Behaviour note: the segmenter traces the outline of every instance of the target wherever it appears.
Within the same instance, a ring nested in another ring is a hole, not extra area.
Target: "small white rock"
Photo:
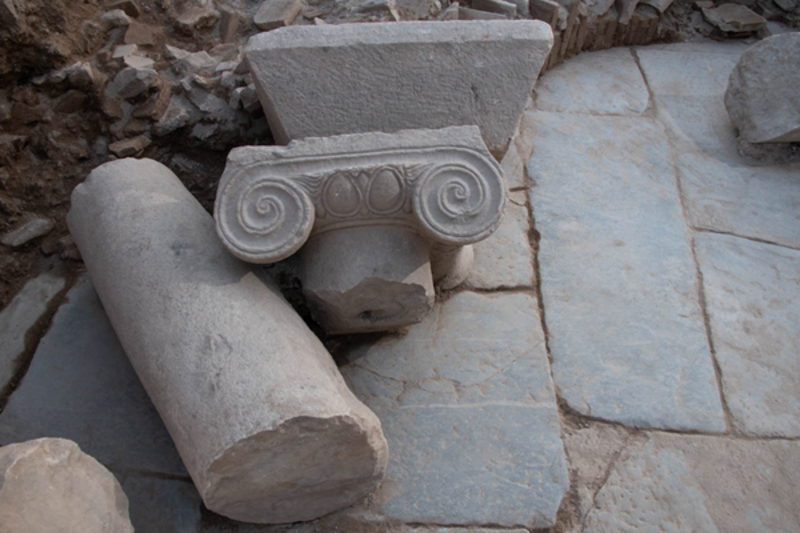
[[[2,244],[14,248],[20,247],[32,240],[47,234],[53,229],[54,225],[51,220],[43,217],[36,217],[29,220],[21,226],[5,235],[2,239]]]

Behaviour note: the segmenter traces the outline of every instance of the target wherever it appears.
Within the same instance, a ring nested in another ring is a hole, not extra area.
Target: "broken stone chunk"
[[[136,97],[149,90],[155,83],[158,78],[158,74],[155,70],[147,68],[133,68],[129,67],[122,70],[116,76],[107,86],[105,92],[106,96],[110,98],[117,97],[124,99],[130,99]]]
[[[68,91],[64,96],[60,98],[58,102],[54,107],[54,111],[61,113],[74,113],[82,110],[86,99],[85,93],[74,89]]]
[[[133,18],[137,18],[141,15],[141,11],[138,5],[132,0],[122,0],[117,2],[114,2],[107,7],[110,9],[120,9],[124,11],[127,15]]]
[[[136,137],[119,141],[109,144],[108,148],[111,153],[121,158],[134,156],[139,154],[153,142],[145,135],[141,135]]]
[[[156,29],[133,21],[128,27],[124,39],[125,44],[135,44],[141,46],[152,46],[156,45],[159,33]]]
[[[130,522],[128,510],[128,500],[116,478],[95,459],[81,451],[77,444],[70,440],[54,438],[43,438],[25,442],[7,445],[0,448],[0,522],[5,532],[48,533],[56,531],[66,533],[133,533],[134,529]]]
[[[552,30],[541,21],[504,21],[475,22],[422,22],[351,24],[316,26],[291,26],[256,35],[250,39],[245,51],[272,133],[280,143],[305,137],[376,131],[392,132],[404,129],[433,129],[462,124],[477,124],[489,149],[497,154],[505,151],[546,56],[552,45]],[[422,94],[418,87],[427,87]]]
[[[729,3],[713,8],[703,8],[702,11],[705,19],[711,24],[718,27],[721,31],[734,33],[758,31],[766,25],[766,19],[755,13],[743,5]]]
[[[730,76],[725,98],[725,105],[732,121],[739,131],[740,136],[749,143],[781,143],[800,142],[800,33],[793,32],[770,37],[754,45],[744,52]]]
[[[220,13],[215,9],[209,7],[193,6],[188,9],[179,16],[175,21],[175,28],[186,35],[192,35],[195,30],[205,30],[213,27],[219,19]]]
[[[459,9],[459,14],[458,16],[459,20],[469,21],[482,20],[507,20],[506,16],[500,14],[468,8],[461,6]]]
[[[100,19],[103,26],[107,29],[109,29],[128,26],[132,22],[129,16],[121,9],[114,9],[102,15]]]
[[[255,15],[253,19],[254,24],[260,29],[264,31],[269,31],[284,26],[289,26],[293,24],[302,10],[302,3],[298,0],[264,0]]]
[[[310,520],[360,501],[378,487],[387,463],[387,447],[378,418],[349,391],[330,355],[274,286],[229,254],[215,234],[213,219],[171,171],[156,161],[125,159],[98,166],[74,191],[67,221],[96,289],[128,358],[160,414],[201,497],[210,510],[237,520],[260,523],[283,523]]]
[[[52,231],[54,224],[50,219],[36,216],[28,220],[19,227],[3,236],[1,242],[6,246],[17,248],[37,238],[45,235]]]
[[[502,0],[473,0],[471,8],[484,11],[501,14],[510,19],[514,19],[517,14],[517,8],[515,4]]]
[[[152,59],[142,56],[132,54],[124,57],[124,61],[125,65],[132,68],[143,69],[149,69],[153,67],[155,63]]]

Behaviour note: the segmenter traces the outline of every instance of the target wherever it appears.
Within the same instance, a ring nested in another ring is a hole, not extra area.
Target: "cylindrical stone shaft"
[[[328,352],[276,290],[226,251],[215,232],[213,220],[170,170],[155,161],[126,159],[103,164],[75,189],[67,221],[102,303],[128,357],[161,416],[207,508],[236,520],[261,523],[282,523],[312,519],[357,502],[377,488],[387,464],[387,447],[378,418],[349,391]]]

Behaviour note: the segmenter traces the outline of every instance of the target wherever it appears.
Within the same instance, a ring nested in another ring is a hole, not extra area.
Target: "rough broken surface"
[[[542,291],[555,382],[570,407],[583,414],[623,423],[630,426],[720,432],[726,427],[700,308],[695,270],[663,128],[646,118],[596,117],[537,112],[538,129],[528,172],[535,185],[531,193],[534,220],[541,235],[539,258]],[[613,150],[606,148],[606,139],[614,139]],[[569,171],[564,171],[563,162],[569,160]]]
[[[731,74],[724,102],[732,121],[743,138],[750,143],[777,143],[800,142],[800,97],[797,92],[800,85],[800,33],[793,32],[770,37],[752,46],[742,56]]]
[[[704,436],[653,433],[637,442],[624,451],[607,481],[595,498],[595,507],[587,514],[582,532],[691,531],[745,533],[756,531],[797,531],[800,527],[796,503],[800,487],[800,443],[787,441],[756,441]]]
[[[800,340],[800,251],[725,235],[705,234],[696,237],[696,251],[702,277],[713,343],[720,368],[723,392],[736,427],[748,435],[767,437],[800,437],[800,395],[798,349]]]
[[[46,312],[51,301],[65,286],[65,281],[62,277],[49,273],[45,273],[27,283],[22,289],[0,313],[0,392],[6,387],[14,376],[21,362],[18,358],[26,351],[26,334]]]
[[[135,370],[161,416],[207,508],[223,515],[248,522],[281,523],[313,519],[364,499],[380,483],[388,454],[379,421],[347,388],[328,352],[272,285],[230,255],[215,236],[214,221],[171,171],[155,161],[125,159],[101,165],[74,191],[67,221],[111,322]]]
[[[66,533],[134,533],[128,515],[128,501],[119,483],[114,476],[92,457],[82,452],[74,442],[64,439],[45,438],[14,444],[6,445],[0,448],[0,526],[5,533],[50,533],[56,531]]]
[[[272,133],[282,144],[296,138],[376,131],[391,132],[406,129],[440,128],[453,125],[477,124],[490,151],[504,152],[542,65],[552,44],[552,32],[548,25],[540,21],[450,21],[328,25],[318,27],[294,26],[256,35],[248,43],[246,53]]]
[[[603,51],[583,53],[577,57],[555,68],[538,80],[535,88],[537,108],[545,111],[626,115],[640,115],[648,106],[649,94],[646,84],[630,50],[626,48],[618,48]]]
[[[555,400],[535,297],[525,293],[486,295],[463,291],[439,306],[421,323],[414,326],[404,335],[391,336],[352,352],[342,372],[355,393],[379,415],[392,450],[386,478],[364,515],[410,523],[463,524],[542,528],[551,526],[568,483]]]

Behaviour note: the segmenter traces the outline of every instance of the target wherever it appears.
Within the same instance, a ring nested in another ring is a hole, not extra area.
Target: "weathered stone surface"
[[[570,513],[572,520],[572,526],[580,526],[580,522],[594,506],[594,499],[596,494],[606,481],[612,464],[626,446],[630,439],[626,431],[618,426],[614,425],[598,423],[591,423],[583,427],[573,428],[565,428],[563,435],[564,444],[568,459],[568,466],[574,486],[577,490],[576,508]],[[581,531],[581,527],[573,527],[567,531]]]
[[[534,115],[526,111],[521,118],[518,127],[506,152],[501,161],[501,166],[504,172],[508,186],[512,190],[528,186],[528,181],[526,175],[526,165],[531,155],[533,149],[532,140],[535,130]]]
[[[647,109],[649,98],[649,92],[639,69],[630,51],[623,48],[583,53],[548,72],[538,80],[535,88],[537,108],[546,111],[622,115],[639,115]]]
[[[107,98],[112,98],[116,97],[124,99],[133,98],[143,93],[151,88],[158,78],[158,73],[152,69],[129,68],[122,69],[116,76],[107,86],[105,92]]]
[[[289,26],[293,24],[302,11],[302,3],[298,0],[264,0],[258,10],[254,15],[253,22],[259,30],[268,31],[284,26]]]
[[[766,19],[755,13],[743,5],[734,3],[728,3],[710,8],[702,8],[703,17],[711,24],[718,27],[721,31],[735,33],[756,31],[762,28],[766,25]]]
[[[26,348],[25,339],[26,334],[46,312],[51,301],[66,286],[63,278],[50,273],[45,273],[30,281],[20,290],[6,307],[0,313],[0,391],[7,386],[16,373],[19,363],[18,359],[24,352]]]
[[[122,158],[134,156],[139,154],[151,144],[151,140],[145,135],[141,135],[136,137],[115,142],[108,145],[109,151],[118,157]]]
[[[689,531],[747,533],[754,531],[794,531],[800,527],[796,511],[796,496],[800,490],[800,446],[797,442],[744,440],[716,437],[654,433],[645,441],[634,444],[622,454],[606,483],[597,495],[594,509],[589,512],[582,531],[590,532]]]
[[[245,147],[232,150],[218,189],[215,211],[217,231],[226,247],[236,256],[250,262],[271,263],[289,256],[302,247],[303,288],[313,310],[327,332],[342,333],[387,330],[419,322],[434,304],[433,282],[445,279],[450,288],[462,282],[468,273],[471,256],[460,253],[464,246],[484,239],[497,229],[504,209],[506,187],[500,167],[488,152],[475,125],[431,130],[407,130],[395,133],[355,134],[295,141],[285,147]]]
[[[517,9],[516,4],[503,0],[473,0],[470,6],[474,9],[501,14],[510,19],[514,19],[517,14]]]
[[[636,49],[637,56],[655,100],[658,117],[679,137],[681,151],[696,151],[733,156],[737,155],[734,128],[725,109],[723,99],[730,74],[747,46],[733,42],[719,43],[704,42],[668,45],[655,45]],[[692,75],[699,72],[703,75]]]
[[[375,131],[391,132],[403,129],[444,127],[454,125],[477,124],[489,149],[500,152],[505,150],[539,71],[552,45],[552,33],[547,25],[537,21],[423,22],[327,25],[323,27],[293,26],[254,36],[247,45],[246,52],[272,132],[281,143],[304,137]]]
[[[797,357],[800,344],[800,332],[797,327],[800,316],[800,251],[724,235],[702,234],[696,237],[695,246],[703,282],[707,310],[716,358],[721,370],[723,392],[735,426],[741,431],[754,436],[800,437],[800,413],[796,407],[800,402],[800,362]]]
[[[718,432],[726,429],[698,298],[697,279],[664,133],[656,124],[644,118],[576,116],[539,112],[535,114],[538,128],[528,172],[535,185],[530,195],[536,228],[541,234],[538,257],[554,379],[568,405],[581,413],[634,426]]]
[[[759,239],[800,249],[800,220],[797,215],[800,204],[800,166],[751,167],[742,162],[741,158],[716,156],[699,153],[686,153],[677,157],[677,165],[689,223],[694,227]]]
[[[15,533],[50,533],[56,531],[67,533],[134,533],[128,515],[128,501],[119,483],[112,474],[93,458],[82,452],[74,442],[62,439],[45,438],[21,443],[7,445],[0,448],[0,523],[4,532]]]
[[[474,262],[464,285],[478,289],[493,289],[509,287],[530,287],[534,283],[533,260],[529,237],[528,209],[525,205],[527,193],[523,191],[510,193],[503,221],[495,233],[485,240],[474,245]]]
[[[207,508],[226,516],[250,522],[278,523],[312,519],[360,500],[377,487],[386,464],[386,445],[377,418],[349,392],[327,351],[277,292],[227,253],[214,234],[213,221],[172,172],[155,161],[125,159],[101,165],[74,192],[67,222],[122,345],[165,423]]]
[[[154,472],[176,476],[186,476],[186,472],[170,438],[122,350],[91,284],[83,277],[67,294],[67,302],[61,306],[53,319],[51,328],[39,343],[30,366],[19,388],[13,393],[0,417],[0,444],[50,436],[71,439],[104,464],[116,465],[125,470]]]
[[[458,19],[464,21],[488,21],[507,20],[507,17],[503,14],[468,8],[460,5],[458,12]]]
[[[363,512],[366,517],[411,523],[462,524],[538,528],[551,526],[568,483],[554,394],[549,372],[536,299],[528,294],[502,294],[490,295],[462,292],[441,304],[421,323],[410,328],[407,334],[384,339],[349,353],[349,362],[341,371],[357,395],[378,413],[393,450],[384,483]]]
[[[615,3],[617,7],[618,15],[618,19],[619,23],[625,25],[629,24],[632,17],[636,10],[637,5],[639,4],[639,0],[617,0]]]
[[[731,75],[725,97],[725,104],[732,121],[744,139],[752,143],[775,143],[800,142],[800,97],[797,92],[800,85],[800,33],[787,33],[768,38],[754,45],[743,54]]]
[[[20,247],[34,239],[45,235],[52,231],[54,224],[52,220],[42,217],[36,216],[29,219],[17,228],[5,234],[0,242],[4,245],[14,248]]]

